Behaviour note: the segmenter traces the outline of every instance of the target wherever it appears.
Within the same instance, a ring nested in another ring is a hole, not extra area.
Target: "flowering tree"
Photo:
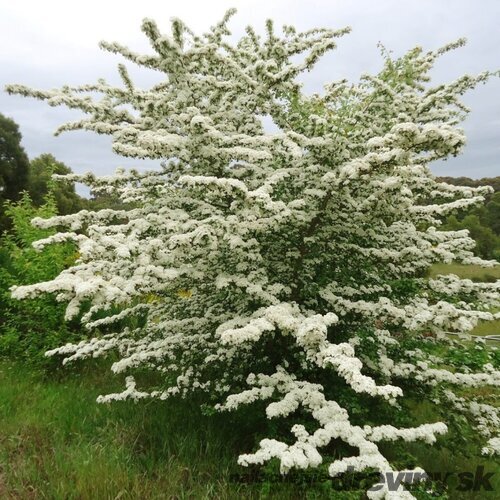
[[[114,87],[101,80],[97,84],[43,92],[12,84],[7,90],[84,111],[89,118],[61,126],[60,131],[84,129],[112,136],[114,151],[124,156],[163,160],[161,171],[119,171],[111,177],[68,176],[122,200],[122,207],[33,220],[38,227],[67,229],[34,244],[38,247],[70,240],[79,245],[79,261],[52,281],[14,288],[15,298],[33,297],[48,292],[67,302],[67,318],[80,315],[85,326],[96,331],[95,337],[47,352],[66,356],[64,362],[118,352],[121,358],[111,366],[115,373],[128,373],[124,392],[100,396],[98,401],[168,397],[199,390],[221,412],[263,400],[267,419],[286,418],[293,438],[264,438],[256,452],[239,456],[240,465],[261,464],[276,457],[284,474],[293,468],[326,466],[333,477],[348,469],[388,472],[394,469],[378,448],[379,441],[433,441],[448,429],[444,421],[403,428],[380,422],[365,409],[377,407],[379,416],[404,412],[407,397],[427,398],[444,410],[451,405],[471,420],[486,438],[484,453],[499,451],[499,440],[494,434],[500,420],[495,406],[479,401],[470,388],[499,385],[500,373],[494,367],[496,353],[466,335],[480,321],[500,317],[488,311],[498,303],[498,284],[476,283],[450,275],[427,279],[425,273],[434,262],[458,262],[494,265],[474,257],[468,231],[438,231],[441,217],[455,210],[481,203],[489,188],[458,187],[435,181],[428,167],[429,162],[460,153],[466,139],[458,125],[467,112],[458,97],[492,75],[465,76],[449,84],[430,87],[428,73],[438,56],[465,43],[461,40],[431,53],[417,47],[395,61],[385,52],[383,69],[377,76],[363,75],[358,85],[344,80],[327,85],[323,95],[305,96],[295,78],[308,69],[349,30],[315,29],[301,33],[286,25],[279,36],[268,21],[264,37],[249,27],[235,46],[227,41],[229,13],[207,33],[199,37],[177,18],[172,21],[172,35],[162,35],[153,21],[145,19],[142,26],[155,53],[140,55],[117,43],[102,43],[102,47],[139,65],[165,73],[165,80],[147,91],[135,87],[123,65],[118,66],[124,87]],[[138,387],[133,374],[144,368],[158,372],[162,382],[152,387]],[[356,452],[326,464],[329,447],[345,442]],[[402,486],[392,494],[386,487],[369,493],[370,497],[413,498]],[[468,349],[475,352],[475,364],[450,353]],[[267,134],[262,122],[271,118],[279,132]],[[449,336],[449,331],[462,335],[469,343]],[[355,401],[363,420],[351,411]]]

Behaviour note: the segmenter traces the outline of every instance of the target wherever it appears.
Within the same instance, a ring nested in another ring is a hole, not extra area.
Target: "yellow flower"
[[[193,294],[191,290],[187,289],[181,289],[177,291],[177,295],[181,298],[186,299],[190,298]]]
[[[150,293],[145,296],[145,302],[148,303],[153,303],[158,302],[161,298],[160,296],[156,294]]]

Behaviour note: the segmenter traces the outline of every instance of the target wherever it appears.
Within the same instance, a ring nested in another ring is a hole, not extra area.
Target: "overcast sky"
[[[340,39],[336,50],[326,55],[313,72],[302,78],[307,92],[320,92],[324,83],[344,77],[355,80],[364,72],[376,72],[382,64],[376,42],[380,42],[397,55],[417,45],[432,50],[465,35],[468,40],[467,46],[443,57],[433,72],[436,82],[452,80],[464,73],[476,74],[484,69],[500,69],[500,0],[494,0],[288,0],[206,1],[184,0],[173,1],[85,0],[80,1],[38,0],[0,0],[0,112],[12,118],[20,125],[25,149],[31,158],[48,151],[77,172],[111,173],[119,166],[147,168],[158,164],[124,159],[112,153],[109,138],[82,131],[66,133],[56,138],[52,135],[57,126],[81,115],[63,108],[52,108],[43,102],[6,94],[2,89],[6,83],[20,83],[43,89],[56,88],[66,84],[91,83],[101,77],[113,83],[119,83],[116,67],[121,58],[99,50],[99,40],[118,41],[136,50],[148,50],[147,40],[139,29],[143,17],[153,17],[163,31],[168,31],[170,17],[180,17],[197,32],[202,31],[219,20],[227,8],[237,6],[238,13],[230,23],[234,37],[241,35],[246,25],[251,24],[261,31],[266,18],[273,18],[277,25],[292,24],[302,30],[314,27],[352,27],[352,33]],[[462,157],[434,164],[433,169],[437,175],[469,176],[475,178],[500,175],[500,77],[466,95],[465,101],[472,111],[464,125],[469,143]],[[152,74],[132,72],[142,87],[157,81]]]

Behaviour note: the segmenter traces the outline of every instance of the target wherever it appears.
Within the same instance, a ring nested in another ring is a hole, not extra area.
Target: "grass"
[[[19,363],[0,361],[0,499],[108,500],[148,499],[252,499],[269,498],[283,500],[322,498],[305,486],[279,481],[273,484],[261,479],[251,483],[236,478],[246,471],[235,462],[238,454],[255,449],[255,437],[258,429],[242,415],[220,414],[208,417],[201,414],[199,403],[181,400],[144,402],[122,402],[99,406],[95,401],[98,395],[122,388],[122,380],[114,380],[109,369],[95,363],[48,378]],[[359,498],[361,491],[350,497],[348,492],[328,498]]]
[[[486,268],[475,265],[466,265],[454,263],[450,264],[433,264],[430,275],[434,277],[440,274],[455,274],[461,278],[484,281],[496,279],[500,279],[500,265],[490,268]]]
[[[239,486],[228,484],[229,473],[234,469],[232,452],[235,442],[229,419],[212,421],[202,417],[192,404],[181,402],[174,404],[130,404],[96,405],[96,395],[116,388],[116,381],[103,382],[112,378],[99,367],[87,368],[81,373],[66,373],[63,378],[48,380],[18,364],[4,362],[0,366],[0,457],[2,472],[0,479],[0,498],[88,499],[169,498],[244,498]]]
[[[500,279],[500,265],[493,268],[485,268],[475,265],[465,265],[452,263],[454,264],[436,264],[432,267],[430,276],[434,277],[440,274],[455,274],[461,278],[465,278],[473,280],[484,281],[492,281]],[[500,334],[500,320],[494,320],[496,321],[480,322],[472,332],[472,334],[482,336]]]
[[[174,400],[167,402],[95,404],[95,399],[98,394],[118,389],[121,385],[104,366],[95,363],[48,378],[18,363],[2,361],[0,367],[0,499],[80,499],[84,500],[117,499],[262,499],[356,499],[364,497],[362,491],[322,491],[322,484],[313,486],[280,481],[243,483],[232,480],[233,475],[243,472],[236,463],[236,455],[254,448],[255,427],[245,416],[229,415],[203,416],[195,402]],[[474,471],[477,465],[484,465],[487,471],[495,470],[494,462],[479,458],[453,455],[445,448],[432,448],[426,444],[412,445],[412,452],[429,471]],[[496,498],[489,493],[463,494],[456,498],[473,499]],[[420,419],[436,421],[431,409],[428,414],[421,412]],[[402,457],[389,445],[387,451],[395,461]],[[497,480],[495,487],[499,492],[500,484]]]

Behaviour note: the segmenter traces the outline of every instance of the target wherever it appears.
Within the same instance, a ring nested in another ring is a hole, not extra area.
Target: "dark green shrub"
[[[46,217],[57,214],[54,200],[50,195],[41,207],[35,208],[28,194],[24,194],[19,202],[6,204],[6,214],[12,221],[12,229],[0,238],[0,357],[27,359],[34,363],[46,367],[52,366],[58,360],[50,360],[44,356],[45,351],[77,338],[79,335],[73,323],[65,323],[64,318],[65,305],[56,301],[55,297],[49,295],[25,301],[19,301],[11,297],[10,288],[14,285],[47,281],[55,277],[67,266],[74,262],[76,255],[74,246],[69,244],[50,246],[38,251],[31,246],[34,241],[49,236],[53,231],[39,229],[32,226],[30,221],[35,217]]]

